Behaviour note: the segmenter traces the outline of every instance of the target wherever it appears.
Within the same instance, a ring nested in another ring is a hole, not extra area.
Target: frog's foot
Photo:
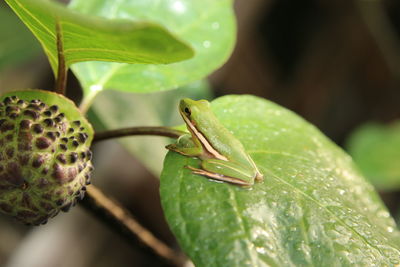
[[[264,179],[263,173],[262,175],[258,170],[255,177],[255,180],[258,182],[262,182]]]
[[[223,175],[211,172],[201,169],[196,168],[189,166],[183,166],[188,169],[189,169],[195,174],[201,175],[219,181],[227,182],[235,185],[244,186],[250,186],[253,185],[247,182],[236,178]]]
[[[167,145],[166,148],[172,151],[176,152],[185,156],[192,157],[196,157],[202,154],[202,149],[197,147],[182,147],[178,145],[180,144],[169,144],[171,145]]]
[[[174,151],[176,152],[178,148],[176,144],[170,144],[164,147],[169,150]]]

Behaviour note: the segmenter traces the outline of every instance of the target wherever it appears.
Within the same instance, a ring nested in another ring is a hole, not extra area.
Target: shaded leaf
[[[383,125],[376,123],[369,123],[362,126],[351,135],[347,143],[348,150],[363,173],[378,190],[395,190],[400,189],[400,120],[390,125]]]
[[[134,65],[98,62],[88,62],[76,64],[72,68],[82,85],[86,96],[90,98],[99,90],[112,89],[130,92],[153,92],[161,90],[173,89],[178,87],[201,79],[223,64],[231,53],[235,39],[235,23],[231,0],[165,0],[161,1],[155,0],[116,1],[100,0],[72,0],[70,7],[86,14],[94,14],[109,18],[129,18],[135,20],[153,20],[165,26],[182,39],[188,41],[195,50],[195,56],[189,60],[167,65]]]
[[[225,96],[212,102],[213,110],[222,123],[241,141],[265,177],[264,182],[256,184],[248,189],[228,184],[211,181],[201,176],[191,174],[185,165],[198,166],[199,159],[185,157],[173,152],[168,153],[164,163],[160,188],[162,203],[167,220],[183,249],[198,267],[208,266],[388,266],[399,264],[400,254],[399,247],[400,233],[396,230],[394,222],[371,185],[358,173],[350,157],[323,135],[314,127],[293,113],[271,102],[252,96]]]
[[[77,62],[88,61],[107,61],[133,63],[144,63],[161,64],[175,62],[193,57],[193,51],[184,43],[176,38],[164,28],[154,23],[146,22],[136,22],[125,20],[109,20],[88,15],[84,15],[74,12],[67,8],[50,1],[40,0],[5,0],[8,4],[39,40],[48,57],[54,72],[56,73],[58,63],[57,52],[57,42],[56,23],[60,24],[63,50],[67,66]]]
[[[210,98],[210,93],[209,86],[207,81],[198,81],[176,90],[165,92],[150,94],[134,94],[123,92],[107,91],[97,97],[92,107],[91,119],[95,113],[98,122],[94,124],[97,130],[114,129],[137,126],[169,126],[179,124],[180,118],[177,109],[178,103],[181,98],[189,96],[195,98]],[[166,153],[165,146],[172,141],[167,138],[150,136],[144,137],[136,136],[134,137],[124,137],[119,140],[127,150],[144,163],[146,167],[159,177],[162,167],[162,163]]]

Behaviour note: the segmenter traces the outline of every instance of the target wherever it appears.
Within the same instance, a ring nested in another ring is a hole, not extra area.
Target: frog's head
[[[188,98],[185,98],[180,101],[179,108],[179,110],[182,116],[192,122],[198,122],[200,118],[204,117],[204,115],[209,113],[210,111],[210,103],[206,100],[200,100],[196,101]]]

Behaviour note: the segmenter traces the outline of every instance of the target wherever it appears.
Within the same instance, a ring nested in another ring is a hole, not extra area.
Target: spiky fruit
[[[93,168],[91,162],[92,153],[89,149],[92,131],[91,127],[84,118],[71,120],[67,114],[69,110],[61,110],[59,104],[49,103],[36,99],[31,98],[37,94],[42,95],[52,94],[50,98],[59,102],[68,100],[53,93],[32,90],[21,94],[4,97],[0,105],[0,211],[9,215],[26,224],[36,225],[46,223],[49,218],[55,216],[60,211],[66,211],[85,195],[86,185],[90,183],[90,175]]]

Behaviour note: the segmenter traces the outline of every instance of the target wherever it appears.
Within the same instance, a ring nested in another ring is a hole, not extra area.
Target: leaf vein
[[[16,0],[15,2],[21,9],[21,10],[25,11],[28,15],[40,25],[54,38],[56,38],[55,34],[45,25],[41,23],[42,22],[38,19],[31,13],[20,3],[18,2],[20,1]]]
[[[332,215],[337,221],[353,232],[358,236],[367,244],[372,248],[376,249],[383,257],[387,257],[386,256],[381,250],[379,247],[375,246],[369,242],[368,241],[367,239],[356,230],[354,228],[347,224],[339,217],[334,213],[321,204],[315,199],[311,196],[307,194],[300,189],[289,183],[272,172],[267,169],[262,167],[262,169],[270,174],[276,179],[290,187],[294,190],[298,192],[306,198],[310,200],[316,204],[318,206],[322,208],[328,213]]]
[[[312,161],[308,158],[296,155],[291,154],[286,152],[274,151],[256,150],[248,150],[246,151],[250,154],[275,154],[285,156],[287,156],[299,159],[306,161],[310,161],[310,162]]]
[[[234,192],[232,187],[228,187],[229,196],[231,200],[232,205],[232,209],[236,216],[238,223],[238,224],[243,232],[244,234],[245,232],[247,236],[251,236],[251,235],[248,228],[245,225],[243,220],[241,216],[242,216],[238,209],[239,206],[236,200]],[[246,251],[250,258],[252,263],[252,266],[258,266],[257,261],[254,259],[252,251],[250,248],[250,247],[254,247],[254,245],[250,240],[246,239],[244,239],[246,242],[251,244],[251,246],[246,246]]]

